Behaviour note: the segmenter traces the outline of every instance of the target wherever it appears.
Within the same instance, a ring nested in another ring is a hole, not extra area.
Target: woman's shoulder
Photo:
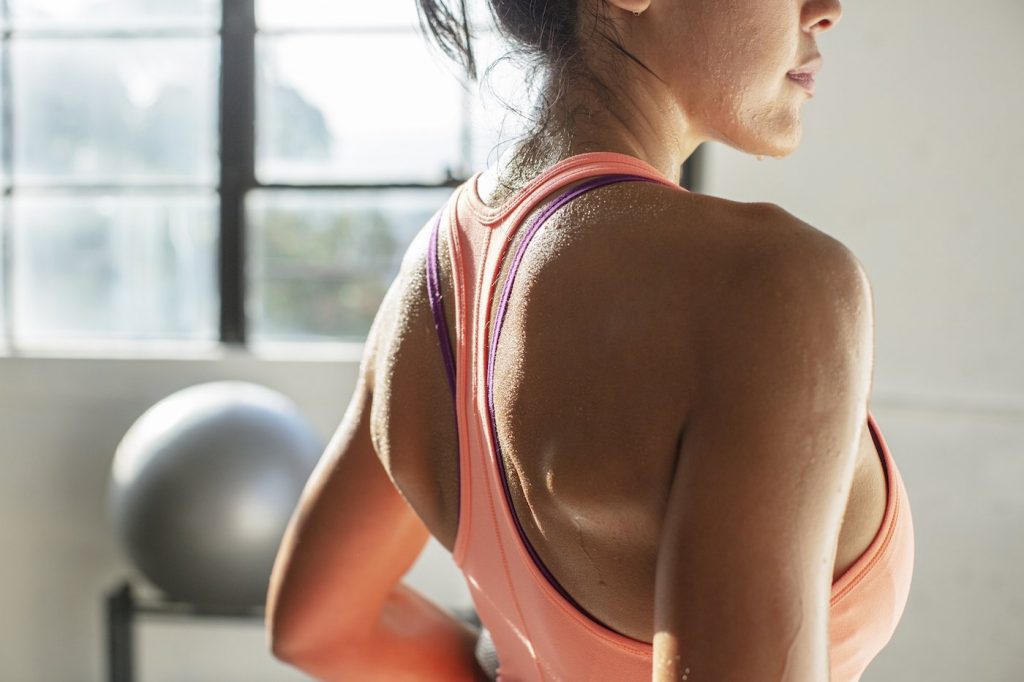
[[[866,271],[854,252],[836,237],[798,217],[778,204],[767,202],[741,202],[696,192],[682,192],[662,185],[643,188],[653,202],[659,203],[663,208],[657,212],[660,232],[664,234],[668,248],[689,252],[696,250],[708,267],[709,283],[719,282],[738,292],[744,282],[763,283],[765,278],[784,278],[795,285],[799,280],[812,287],[830,284],[852,286],[869,285]]]
[[[735,225],[727,251],[730,257],[730,274],[749,285],[759,289],[766,285],[775,285],[793,293],[809,289],[809,297],[819,293],[826,304],[830,301],[838,304],[851,297],[870,296],[870,284],[865,268],[852,250],[836,237],[801,219],[777,204],[766,202],[745,205]]]
[[[703,194],[652,186],[636,190],[647,194],[648,201],[659,203],[655,244],[646,257],[664,262],[664,277],[678,289],[678,304],[691,311],[689,323],[694,331],[706,330],[717,322],[724,322],[733,329],[739,320],[760,320],[767,325],[792,314],[819,315],[823,309],[847,315],[849,324],[871,323],[871,285],[864,266],[851,249],[825,230],[812,225],[778,205],[770,202],[739,202]]]

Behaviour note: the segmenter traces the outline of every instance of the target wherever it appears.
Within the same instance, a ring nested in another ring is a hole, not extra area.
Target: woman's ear
[[[652,0],[604,0],[616,8],[636,14],[642,13],[644,11],[650,6]]]

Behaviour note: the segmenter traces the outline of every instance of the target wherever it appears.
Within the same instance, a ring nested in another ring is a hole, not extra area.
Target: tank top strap
[[[565,159],[546,169],[500,207],[492,208],[482,202],[478,192],[478,180],[481,173],[477,173],[456,189],[446,202],[430,219],[431,231],[429,236],[426,273],[428,295],[453,402],[456,391],[455,353],[448,333],[438,274],[438,247],[439,234],[443,228],[449,236],[449,258],[456,277],[462,273],[452,241],[453,236],[457,237],[458,220],[456,210],[463,200],[471,216],[488,229],[502,224],[514,211],[522,217],[554,190],[583,178],[613,173],[640,176],[679,189],[685,189],[664,177],[654,166],[638,158],[617,152],[598,151],[579,154]],[[516,221],[510,221],[512,226],[498,255],[503,257],[509,241],[517,229]]]
[[[499,206],[491,207],[482,202],[479,192],[479,179],[483,172],[476,173],[464,183],[462,194],[467,211],[482,225],[492,229],[507,222],[515,226],[519,221],[512,216],[521,217],[530,212],[537,203],[559,188],[577,181],[598,175],[619,173],[643,176],[671,187],[685,191],[680,185],[670,180],[651,164],[639,158],[619,152],[595,151],[578,154],[565,158],[542,171],[517,192]]]
[[[607,184],[604,180],[643,180],[659,183],[681,191],[687,190],[666,177],[654,166],[639,158],[618,152],[596,151],[570,156],[545,169],[499,206],[491,207],[484,203],[479,193],[480,171],[464,182],[453,201],[449,225],[453,259],[452,268],[456,278],[461,280],[455,296],[464,295],[459,311],[464,317],[464,325],[458,327],[475,338],[463,363],[481,372],[486,368],[489,355],[487,349],[491,339],[492,321],[488,319],[496,285],[508,250],[526,217],[539,205],[560,189],[588,179],[599,184]],[[532,223],[538,228],[555,209],[583,192],[575,192],[573,187],[554,199]],[[482,396],[485,383],[482,374],[474,377],[473,388]],[[485,405],[481,398],[478,406],[481,414],[485,414]],[[523,240],[519,250],[521,255],[528,240]],[[587,190],[597,187],[588,182]]]
[[[557,208],[586,191],[613,182],[644,180],[686,191],[643,160],[616,152],[590,152],[566,158],[543,171],[496,209],[484,204],[478,192],[479,172],[457,188],[445,209],[435,216],[429,252],[432,261],[437,258],[437,233],[443,229],[447,233],[455,306],[455,338],[449,340],[440,299],[436,262],[428,263],[428,292],[453,398],[459,446],[458,530],[453,555],[457,565],[464,559],[474,505],[479,506],[481,494],[493,500],[493,494],[503,488],[505,481],[496,479],[500,463],[480,455],[492,449],[494,431],[489,370],[498,338],[492,332],[501,326],[515,272],[510,271],[495,322],[488,319],[506,252],[525,217],[540,203],[561,188],[581,180],[593,179],[563,192],[531,222],[530,237]],[[530,240],[525,238],[519,245],[512,268],[517,267]]]

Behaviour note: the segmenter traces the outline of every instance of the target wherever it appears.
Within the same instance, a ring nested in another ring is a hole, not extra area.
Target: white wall
[[[814,97],[804,105],[802,146],[788,158],[758,161],[719,144],[711,145],[704,192],[743,201],[771,201],[842,241],[858,255],[873,283],[876,319],[875,414],[905,479],[916,529],[916,560],[912,589],[900,628],[864,676],[865,682],[908,680],[966,680],[1007,681],[1024,679],[1024,590],[1018,577],[1024,560],[1024,314],[1024,78],[1023,4],[1018,0],[986,0],[975,2],[845,2],[842,22],[816,39],[824,60]]]
[[[804,106],[804,140],[800,150],[784,160],[755,161],[720,145],[709,145],[706,193],[744,201],[771,201],[847,243],[865,264],[874,285],[877,322],[874,412],[901,468],[911,498],[918,554],[913,587],[900,630],[864,676],[865,682],[984,680],[999,682],[1024,679],[1024,589],[1017,577],[1024,558],[1024,458],[1024,316],[1024,211],[1019,193],[1024,185],[1024,83],[1017,73],[1024,64],[1024,4],[1017,0],[980,0],[974,3],[849,2],[840,25],[817,40],[825,61],[816,96]],[[129,425],[153,402],[192,383],[229,378],[257,381],[293,397],[327,439],[348,403],[354,375],[351,359],[264,360],[243,356],[203,359],[0,358],[0,586],[0,678],[5,682],[97,681],[103,674],[102,592],[128,570],[105,516],[106,481],[115,446]],[[303,680],[267,656],[259,624],[143,622],[138,631],[140,680]],[[455,607],[469,604],[464,586],[446,552],[434,540],[409,577],[416,587]]]
[[[120,548],[105,510],[107,487],[114,450],[126,430],[149,406],[172,392],[196,383],[228,379],[250,380],[273,388],[294,399],[326,442],[335,429],[352,395],[360,347],[336,349],[334,357],[291,361],[262,359],[231,353],[211,359],[176,359],[0,358],[0,544],[3,558],[0,568],[0,682],[95,682],[106,677],[104,593],[130,574],[141,580]],[[261,623],[221,619],[195,621],[144,615],[136,625],[136,671],[140,682],[308,680],[268,655]],[[463,581],[446,550],[433,538],[406,580],[438,601],[457,608],[472,605]]]

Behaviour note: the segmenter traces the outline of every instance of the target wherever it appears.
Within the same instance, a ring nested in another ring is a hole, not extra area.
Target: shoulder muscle
[[[665,516],[656,576],[655,639],[655,680],[676,680],[688,666],[694,679],[828,679],[828,606],[835,549],[854,470],[858,441],[866,417],[872,360],[871,289],[856,257],[837,241],[805,225],[795,224],[776,210],[757,209],[770,222],[761,238],[731,261],[702,320],[695,402],[687,418]]]

